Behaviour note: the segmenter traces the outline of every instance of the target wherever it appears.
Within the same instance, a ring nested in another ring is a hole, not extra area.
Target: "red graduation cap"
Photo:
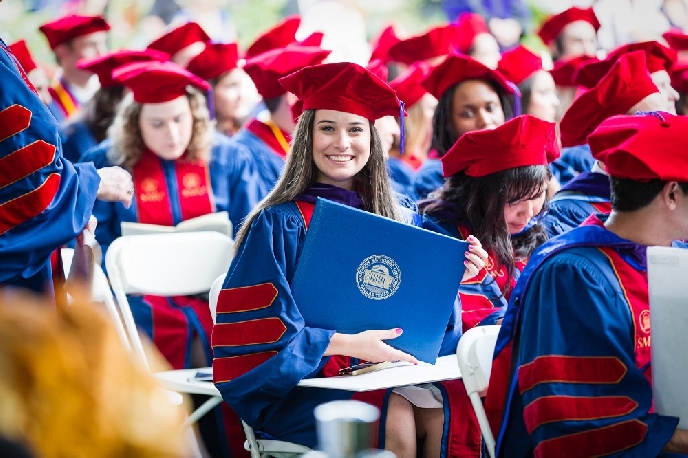
[[[585,87],[583,88],[590,89],[597,85],[602,78],[609,72],[616,60],[610,60],[606,59],[601,61],[591,61],[582,65],[578,68],[573,76],[573,78],[575,85]]]
[[[285,94],[285,89],[279,84],[279,79],[305,67],[318,64],[324,60],[331,52],[317,47],[305,47],[293,45],[284,48],[271,50],[247,60],[243,68],[253,81],[259,94],[265,99],[273,98]]]
[[[183,49],[195,43],[200,42],[207,44],[211,42],[211,39],[201,26],[195,22],[188,22],[171,30],[149,44],[146,48],[168,53],[171,57]]]
[[[547,19],[542,25],[538,33],[539,36],[546,45],[556,39],[566,25],[578,21],[585,21],[589,23],[594,27],[595,31],[598,31],[601,25],[597,17],[592,8],[587,8],[571,7],[564,11]]]
[[[389,50],[392,46],[401,41],[397,36],[392,25],[385,28],[376,39],[371,42],[372,52],[370,59],[371,60],[379,59],[386,63],[390,61],[389,54]]]
[[[401,104],[394,91],[390,86],[366,69],[354,63],[340,62],[306,67],[279,80],[286,91],[293,93],[303,102],[303,110],[316,109],[325,109],[341,111],[356,114],[364,117],[371,121],[387,115],[396,116],[400,114]]]
[[[117,68],[133,62],[148,62],[152,61],[165,62],[170,58],[168,54],[153,50],[120,50],[107,53],[104,55],[91,59],[81,59],[76,63],[76,67],[85,70],[89,71],[98,75],[101,88],[111,87],[119,84],[112,77],[113,70]]]
[[[419,101],[427,91],[423,87],[421,83],[430,71],[430,66],[423,62],[417,62],[411,66],[403,73],[389,83],[390,87],[396,92],[399,99],[403,101],[406,107],[410,107]]]
[[[192,73],[171,62],[153,62],[134,62],[114,70],[112,76],[114,80],[130,89],[135,100],[140,103],[164,103],[185,95],[187,86],[191,85],[203,91],[207,91],[211,88],[209,84]]]
[[[205,80],[216,78],[225,73],[237,68],[239,56],[238,51],[238,47],[236,43],[227,44],[217,43],[206,45],[205,49],[191,60],[186,66],[187,70]]]
[[[49,43],[50,48],[54,50],[59,45],[75,38],[97,32],[110,30],[110,26],[102,16],[92,16],[70,15],[58,19],[41,25],[39,29],[45,36]]]
[[[688,93],[688,63],[678,63],[672,69],[670,74],[671,80],[671,86],[677,91],[681,93]]]
[[[295,41],[295,36],[301,22],[300,16],[296,15],[288,17],[258,37],[248,48],[244,57],[247,60],[258,55],[274,49],[283,48]]]
[[[512,168],[535,165],[546,165],[559,156],[559,148],[556,141],[555,124],[540,119],[530,115],[522,115],[514,118],[494,129],[468,132],[462,135],[441,159],[444,177],[449,177],[463,170],[467,176],[480,177]]]
[[[683,33],[679,30],[672,30],[665,32],[662,36],[667,42],[670,48],[679,51],[684,51],[688,50],[688,34]]]
[[[595,87],[582,94],[569,108],[565,113],[560,124],[561,142],[564,147],[585,144],[588,135],[592,132],[606,119],[616,115],[626,114],[632,107],[649,95],[659,91],[652,81],[646,66],[644,52],[636,51],[621,57]]]
[[[497,69],[508,80],[518,85],[527,79],[535,72],[543,69],[543,63],[541,57],[521,45],[503,54],[499,63]]]
[[[366,67],[368,70],[383,81],[386,82],[388,81],[389,71],[387,67],[383,61],[379,59],[375,59],[370,61]]]
[[[389,49],[388,54],[390,60],[410,65],[418,61],[430,59],[448,54],[453,51],[454,44],[456,36],[455,25],[450,24],[445,26],[435,27],[423,34],[415,36],[402,40],[395,44]]]
[[[613,177],[644,182],[654,179],[659,179],[666,182],[671,181],[688,182],[688,152],[685,147],[685,137],[688,130],[688,117],[674,115],[662,112],[657,112],[636,116],[616,116],[606,120],[587,138],[594,157],[604,163],[607,171]]]
[[[504,90],[506,94],[514,94],[515,90],[507,81],[502,74],[483,65],[470,57],[450,54],[443,62],[431,69],[431,70],[422,82],[423,87],[439,100],[444,92],[454,85],[467,80],[476,79],[480,79],[494,82]]]
[[[320,32],[314,32],[304,39],[300,41],[296,41],[291,44],[302,46],[309,46],[320,47],[322,43],[324,37],[324,33]]]
[[[652,73],[663,70],[669,72],[671,68],[677,59],[677,52],[663,45],[656,41],[644,41],[646,42],[632,43],[618,47],[607,56],[606,60],[615,61],[622,56],[634,51],[643,51],[646,55],[646,62],[647,70]]]
[[[27,74],[36,68],[38,68],[27,46],[26,41],[22,39],[11,44],[8,47],[13,55],[17,59],[24,70]]]
[[[455,43],[458,49],[464,54],[468,54],[477,35],[484,33],[491,33],[484,18],[478,14],[469,12],[464,12],[457,17],[455,30],[456,34]]]
[[[597,62],[600,60],[595,57],[584,55],[582,55],[566,59],[561,59],[554,62],[553,69],[549,71],[557,86],[566,87],[573,87],[577,86],[574,79],[576,73],[579,68],[589,62]]]

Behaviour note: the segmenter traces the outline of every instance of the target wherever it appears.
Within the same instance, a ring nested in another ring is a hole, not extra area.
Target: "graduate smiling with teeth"
[[[316,128],[313,134],[313,156],[317,171],[316,180],[321,183],[332,185],[349,190],[353,190],[354,177],[366,164],[370,156],[370,124],[366,118],[352,113],[330,110],[318,110],[315,114],[315,120]]]

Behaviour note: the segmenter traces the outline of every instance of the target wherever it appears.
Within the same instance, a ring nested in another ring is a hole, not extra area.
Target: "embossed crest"
[[[650,332],[650,314],[649,310],[644,310],[640,313],[639,318],[639,324],[642,332],[646,334]]]
[[[358,288],[365,297],[375,300],[382,300],[387,299],[393,295],[397,290],[401,282],[401,271],[399,267],[393,259],[387,256],[381,255],[373,255],[363,260],[359,266],[356,273],[356,280]]]

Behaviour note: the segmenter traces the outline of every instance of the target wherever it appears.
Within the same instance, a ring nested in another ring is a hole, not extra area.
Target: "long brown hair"
[[[140,126],[140,119],[142,104],[135,101],[131,93],[124,97],[119,107],[113,123],[108,132],[108,137],[113,141],[108,153],[108,157],[113,164],[122,166],[130,170],[138,161],[145,150],[145,146]],[[188,86],[186,96],[190,105],[193,121],[192,134],[184,159],[195,160],[200,158],[208,159],[210,149],[212,145],[214,126],[211,121],[204,95],[195,89]]]
[[[262,210],[268,207],[286,202],[292,201],[316,182],[317,170],[313,157],[313,134],[315,114],[316,110],[306,110],[300,117],[295,130],[291,147],[283,170],[277,183],[271,192],[249,213],[236,236],[234,249],[238,249],[249,230],[253,221]],[[367,211],[399,221],[403,220],[396,200],[390,186],[384,160],[384,154],[378,134],[371,121],[369,125],[371,133],[370,156],[368,161],[361,171],[354,177],[354,187],[359,193],[363,202],[363,208]]]

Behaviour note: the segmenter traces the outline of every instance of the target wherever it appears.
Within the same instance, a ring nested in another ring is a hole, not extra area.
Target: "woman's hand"
[[[469,248],[465,255],[466,259],[464,263],[466,267],[462,280],[462,282],[466,281],[478,275],[481,269],[484,268],[488,258],[488,253],[483,249],[479,240],[471,234],[466,240],[469,244]]]
[[[356,334],[345,334],[335,333],[330,340],[330,344],[325,352],[325,356],[334,355],[341,355],[355,357],[363,360],[372,362],[393,361],[405,361],[416,365],[419,361],[414,357],[399,350],[395,349],[384,342],[384,340],[394,339],[403,333],[401,328],[386,330],[372,330],[366,331]]]
[[[133,181],[130,173],[118,166],[106,167],[97,170],[101,179],[96,197],[101,200],[113,202],[122,202],[127,209],[131,206],[134,190]]]

